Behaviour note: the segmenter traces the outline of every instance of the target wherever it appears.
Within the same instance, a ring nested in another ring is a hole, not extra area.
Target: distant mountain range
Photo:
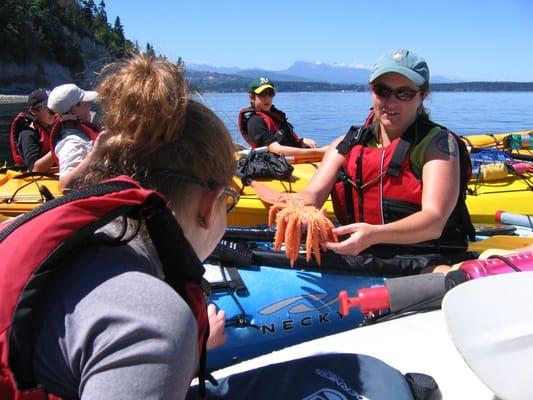
[[[237,67],[218,67],[202,64],[186,63],[187,70],[209,72],[223,74],[228,74],[241,76],[246,78],[250,78],[262,75],[266,75],[274,81],[307,82],[320,82],[334,84],[364,85],[368,83],[368,79],[370,75],[370,68],[338,64],[332,64],[317,62],[297,61],[286,69],[274,71],[258,69],[244,69]],[[455,83],[460,82],[459,80],[436,75],[431,77],[431,83]]]

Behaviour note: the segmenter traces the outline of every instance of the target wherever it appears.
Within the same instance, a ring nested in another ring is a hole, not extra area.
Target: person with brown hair
[[[161,266],[164,261],[154,240],[148,235],[146,223],[129,220],[124,236],[130,240],[119,246],[100,241],[65,260],[68,265],[61,277],[48,286],[42,302],[42,317],[35,348],[35,376],[46,392],[69,398],[150,399],[183,399],[204,352],[199,349],[199,338],[208,317],[211,333],[207,343],[207,349],[225,342],[224,313],[209,305],[205,320],[195,320],[189,304],[165,282]],[[178,270],[187,271],[192,267],[203,271],[201,263],[213,250],[224,234],[228,214],[237,203],[239,195],[231,186],[235,165],[234,148],[230,134],[218,117],[205,106],[188,98],[182,70],[165,60],[139,55],[108,67],[98,88],[106,131],[106,138],[92,155],[90,164],[80,185],[84,187],[120,175],[128,175],[146,188],[157,190],[167,201],[182,238],[174,247]],[[102,227],[100,234],[116,237],[123,227],[119,220]]]
[[[352,127],[347,134],[335,140],[325,155],[319,168],[303,191],[294,196],[305,204],[321,207],[331,192],[336,216],[342,225],[333,231],[343,239],[339,242],[322,242],[323,248],[342,255],[356,256],[363,252],[375,256],[370,263],[377,265],[377,259],[398,260],[397,264],[387,261],[387,265],[392,265],[393,272],[414,273],[430,265],[440,264],[466,257],[467,239],[475,234],[465,202],[470,168],[469,156],[463,142],[446,128],[432,121],[423,105],[429,93],[429,68],[424,58],[407,49],[398,49],[382,56],[372,68],[369,81],[372,98],[373,112],[363,127]],[[405,254],[421,256],[406,267]]]

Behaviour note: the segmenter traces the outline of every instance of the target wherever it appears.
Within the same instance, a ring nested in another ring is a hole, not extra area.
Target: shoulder
[[[442,154],[454,157],[459,155],[459,145],[456,136],[447,129],[442,127],[437,126],[430,131],[428,135],[428,140],[426,148],[426,154],[436,151]]]
[[[251,125],[265,124],[264,120],[258,115],[256,113],[252,113],[248,119],[248,123],[249,127]]]
[[[21,140],[25,138],[32,138],[37,137],[39,136],[37,131],[34,129],[30,127],[27,127],[25,128],[19,132],[19,137]]]
[[[47,376],[47,371],[56,371],[64,366],[81,386],[97,388],[97,393],[112,393],[113,380],[122,379],[125,386],[134,372],[139,380],[145,374],[153,373],[153,369],[162,368],[164,372],[175,371],[180,367],[191,377],[198,358],[196,347],[197,327],[193,314],[184,300],[169,286],[153,274],[152,266],[145,256],[126,246],[116,247],[97,247],[84,252],[68,266],[67,274],[47,291],[44,305],[44,324],[39,336],[37,349],[38,357],[38,371],[53,382],[53,377]],[[146,365],[147,356],[155,366]],[[62,359],[61,354],[69,356],[67,360]]]
[[[59,135],[55,146],[56,152],[67,151],[67,152],[73,149],[83,148],[84,149],[90,149],[92,143],[88,136],[82,132],[76,129],[63,129]]]
[[[265,121],[259,116],[255,114],[248,119],[247,125],[249,136],[254,136],[254,134],[259,134],[257,133],[263,134],[264,131],[268,131],[268,127]]]

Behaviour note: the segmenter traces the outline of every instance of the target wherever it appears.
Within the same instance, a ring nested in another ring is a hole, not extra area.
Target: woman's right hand
[[[208,316],[210,333],[207,342],[207,350],[213,349],[223,345],[227,341],[227,336],[225,332],[225,327],[226,315],[224,310],[219,310],[217,313],[217,307],[213,304],[209,304],[207,308],[207,312]]]
[[[355,223],[338,227],[332,231],[339,236],[350,235],[347,239],[337,243],[335,242],[326,242],[321,244],[324,249],[331,250],[337,254],[348,255],[357,255],[369,247],[377,243],[375,235],[380,226],[363,223]]]

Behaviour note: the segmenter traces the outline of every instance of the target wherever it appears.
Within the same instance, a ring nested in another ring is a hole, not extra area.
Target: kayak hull
[[[383,276],[364,274],[351,274],[329,271],[312,271],[278,267],[259,266],[236,268],[247,290],[238,290],[232,294],[230,289],[213,293],[209,296],[209,300],[225,311],[229,326],[225,329],[228,337],[225,345],[208,353],[208,369],[217,369],[289,346],[309,340],[357,327],[363,319],[363,314],[358,311],[353,312],[347,317],[343,317],[338,310],[338,292],[347,289],[352,295],[360,288],[382,285],[384,281]],[[208,268],[219,268],[212,265]]]

